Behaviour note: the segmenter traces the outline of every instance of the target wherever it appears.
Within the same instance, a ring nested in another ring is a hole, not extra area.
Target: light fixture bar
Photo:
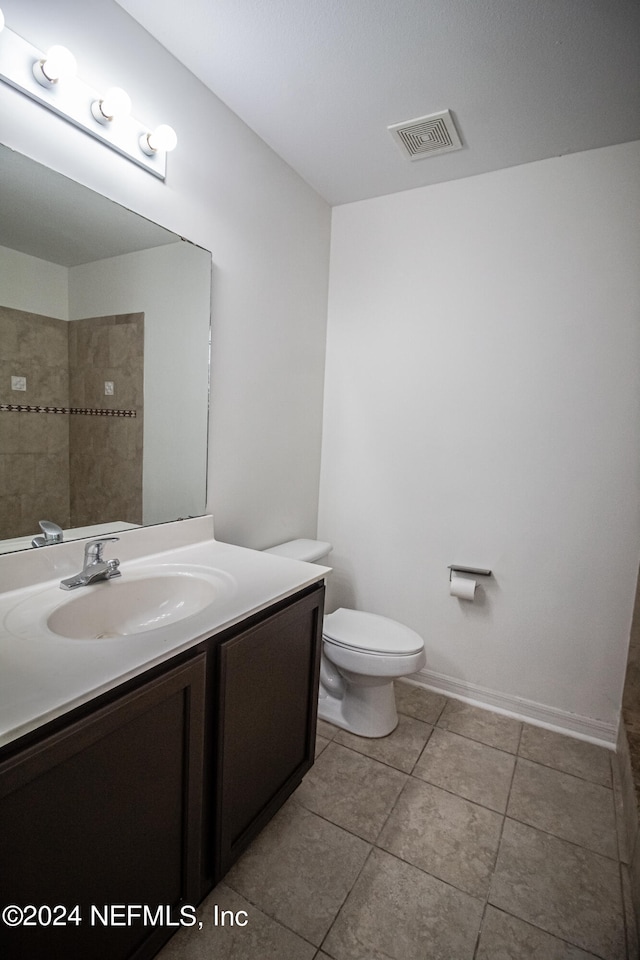
[[[149,127],[129,116],[115,117],[112,122],[98,122],[92,112],[92,105],[103,100],[105,96],[75,77],[66,77],[46,88],[34,78],[33,64],[46,58],[45,54],[6,27],[0,33],[0,78],[33,100],[41,104],[159,178],[164,180],[166,176],[166,151],[160,148],[150,153],[143,152],[139,142],[153,132]]]

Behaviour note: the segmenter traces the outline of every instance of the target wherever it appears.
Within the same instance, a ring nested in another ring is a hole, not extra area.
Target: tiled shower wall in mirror
[[[142,518],[144,314],[136,313],[79,320],[69,323],[69,404],[72,411],[69,420],[70,494],[71,526],[81,526],[101,521],[123,521],[139,524]]]
[[[64,527],[70,526],[69,495],[69,449],[68,322],[0,306],[0,408],[0,539],[39,533],[38,520],[49,519]],[[54,413],[15,412],[4,407],[45,405],[68,412]]]
[[[39,533],[38,520],[49,519],[65,528],[110,521],[142,522],[142,471],[144,356],[144,315],[140,313],[86,319],[69,322],[0,306],[0,540]]]

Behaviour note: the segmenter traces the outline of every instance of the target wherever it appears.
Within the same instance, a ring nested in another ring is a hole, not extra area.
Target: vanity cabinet
[[[295,788],[312,764],[314,758],[324,590],[321,586],[216,647],[217,696],[215,700],[215,786],[214,881],[218,881]]]
[[[15,904],[29,922],[10,927],[17,914],[10,911],[0,923],[0,956],[18,960],[150,960],[176,930],[181,917],[189,926],[197,905],[298,784],[313,763],[324,588],[316,584],[187,651],[0,751],[0,910]],[[140,918],[145,905],[151,913]]]
[[[70,960],[82,957],[100,960],[153,957],[167,937],[167,929],[128,921],[121,905],[175,906],[197,903],[199,897],[205,681],[205,658],[203,654],[149,681],[51,735],[0,764],[0,909],[15,904],[23,911],[24,923],[10,928],[17,914],[9,911],[0,924],[0,956],[20,960]]]

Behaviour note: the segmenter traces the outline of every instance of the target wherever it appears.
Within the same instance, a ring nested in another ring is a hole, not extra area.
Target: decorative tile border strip
[[[0,404],[0,411],[19,412],[57,413],[62,414],[69,413],[69,408],[65,407],[49,406],[37,406],[21,404]]]
[[[85,408],[73,407],[68,409],[70,414],[107,417],[122,417],[135,418],[137,414],[136,410],[105,409],[99,408]]]
[[[137,414],[136,410],[105,409],[97,408],[64,407],[37,405],[15,404],[4,404],[0,403],[0,411],[9,412],[18,412],[41,413],[82,415],[108,417],[122,417],[135,418]]]

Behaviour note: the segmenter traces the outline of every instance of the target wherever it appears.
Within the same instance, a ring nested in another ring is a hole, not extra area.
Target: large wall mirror
[[[40,521],[48,521],[63,529],[65,540],[205,513],[206,487],[210,341],[211,253],[0,144],[0,552],[31,548],[33,538],[41,534]]]

